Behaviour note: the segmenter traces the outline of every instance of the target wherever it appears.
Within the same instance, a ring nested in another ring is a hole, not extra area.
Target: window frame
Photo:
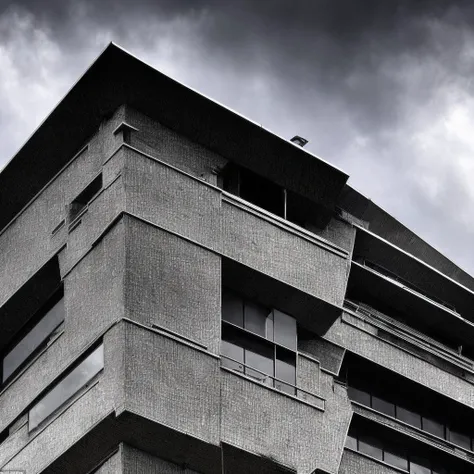
[[[298,374],[297,369],[298,354],[297,347],[297,323],[296,319],[286,313],[280,311],[275,308],[270,308],[244,296],[227,287],[222,287],[221,316],[221,340],[234,345],[243,349],[243,362],[232,358],[224,354],[221,348],[221,358],[232,362],[228,365],[223,361],[222,366],[229,369],[253,378],[281,392],[296,396],[299,390],[296,383]],[[266,309],[272,313],[272,329],[275,329],[273,313],[276,310],[295,320],[295,349],[290,348],[275,341],[274,333],[268,338],[267,326],[265,326],[265,336],[250,330],[246,328],[245,309],[246,303],[259,306]],[[225,331],[232,331],[240,336],[251,346],[253,340],[257,344],[264,345],[272,349],[272,374],[266,373],[247,364],[246,354],[249,349],[243,345],[239,345],[226,338],[224,334]],[[294,355],[294,384],[282,379],[276,378],[278,355],[278,351]],[[224,301],[225,295],[230,295],[235,299],[240,300],[242,309],[242,327],[225,319],[224,318]],[[270,379],[270,385],[267,380],[262,381],[248,373],[253,371],[257,372]],[[231,366],[237,364],[242,365],[242,371]],[[286,390],[281,387],[287,387]]]
[[[69,203],[68,210],[68,221],[70,227],[77,222],[83,214],[87,211],[90,204],[100,193],[103,189],[103,175],[101,171],[91,180],[73,200]]]
[[[45,301],[32,315],[28,320],[15,334],[11,340],[0,353],[0,390],[10,383],[44,350],[61,330],[64,325],[65,317],[65,310],[63,320],[50,332],[46,335],[42,341],[4,380],[4,363],[5,359],[36,327],[56,304],[65,298],[63,282],[56,289],[52,291]]]
[[[102,339],[96,343],[77,359],[37,396],[33,402],[25,411],[27,418],[27,428],[29,434],[34,433],[41,429],[52,421],[56,416],[73,403],[91,387],[99,378],[103,373],[105,369],[105,347]],[[63,401],[39,422],[34,426],[30,428],[30,421],[31,411],[49,394],[57,387],[96,351],[101,348],[102,350],[102,368],[79,387],[76,391]]]

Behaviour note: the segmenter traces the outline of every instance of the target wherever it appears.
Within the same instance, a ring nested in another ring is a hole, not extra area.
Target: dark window
[[[445,438],[445,428],[444,424],[442,424],[432,419],[426,417],[422,417],[422,429],[436,436],[443,438]]]
[[[43,307],[34,315],[32,319],[17,337],[14,345],[5,354],[2,361],[2,382],[4,383],[22,368],[38,351],[42,349],[64,320],[65,313],[62,289],[57,291]]]
[[[228,340],[223,339],[221,345],[221,353],[225,356],[222,360],[222,365],[225,367],[242,372],[244,372],[244,349],[238,345]]]
[[[347,436],[345,446],[397,468],[413,474],[446,474],[467,473],[472,471],[471,466],[454,459],[450,456],[444,456],[438,451],[401,434],[392,432],[376,423],[361,418],[355,417]],[[446,469],[443,465],[448,465],[450,469]]]
[[[231,164],[226,167],[220,178],[223,189],[242,198],[249,202],[270,212],[303,227],[312,230],[319,227],[323,227],[323,221],[321,221],[321,217],[324,213],[323,209],[314,202],[287,189],[247,169]]]
[[[248,170],[242,168],[240,171],[240,179],[239,196],[248,201],[274,214],[284,217],[284,208],[285,204],[284,199],[284,189],[271,181],[256,174]]]
[[[376,459],[383,460],[383,449],[381,441],[377,438],[369,435],[363,434],[359,436],[359,451],[372,457]]]
[[[370,394],[366,392],[350,386],[349,388],[348,386],[348,394],[351,400],[357,402],[366,406],[371,406],[371,398]]]
[[[267,334],[267,319],[271,314],[271,310],[269,310],[263,306],[250,301],[246,301],[244,305],[244,327],[248,330],[265,338]]]
[[[226,321],[236,325],[240,327],[244,327],[244,322],[243,315],[244,317],[243,306],[243,300],[239,297],[233,293],[228,291],[224,291],[222,295],[222,318]]]
[[[357,438],[354,434],[350,433],[347,436],[345,446],[349,448],[357,451],[358,449],[358,442]]]
[[[50,390],[29,410],[28,419],[28,427],[29,431],[33,430],[74,396],[78,391],[89,383],[104,367],[104,361],[103,346],[102,344],[90,354],[63,378]]]
[[[450,429],[450,434],[449,438],[451,442],[466,449],[470,450],[471,448],[471,441],[470,437],[463,433],[461,433],[456,430]]]
[[[454,444],[469,450],[473,449],[472,438],[467,430],[449,428],[449,425],[429,417],[422,415],[416,411],[397,405],[383,398],[352,386],[348,386],[348,396],[353,401],[372,408],[377,411],[396,418],[410,425],[423,430],[436,436],[450,441]],[[377,391],[380,392],[380,386]]]
[[[274,310],[274,340],[276,343],[296,351],[296,319],[288,315],[277,310]]]
[[[413,474],[432,474],[431,468],[431,464],[429,459],[418,456],[411,456],[410,459],[410,473]]]
[[[102,174],[100,174],[74,199],[70,205],[69,214],[69,222],[73,221],[87,206],[92,199],[102,188]]]
[[[384,462],[393,466],[397,467],[401,469],[408,470],[408,463],[407,454],[402,450],[395,447],[389,446],[384,449]]]
[[[410,425],[421,429],[421,418],[420,414],[402,407],[397,406],[396,413],[396,418]]]
[[[0,444],[1,444],[8,438],[9,434],[9,428],[6,428],[4,431],[0,432]]]
[[[273,385],[274,369],[274,348],[264,341],[254,340],[249,339],[245,344],[245,373],[250,376],[260,381],[269,385]]]
[[[372,396],[372,408],[375,410],[385,414],[389,416],[395,417],[395,405],[373,395]]]
[[[276,380],[275,383],[275,387],[290,394],[295,395],[297,390],[295,389],[296,383],[296,361],[294,353],[278,346],[276,348],[275,373]]]
[[[290,316],[275,310],[270,309],[258,303],[247,300],[224,288],[222,298],[222,341],[221,350],[223,366],[246,374],[262,382],[292,395],[296,395],[296,321]],[[293,349],[283,347],[282,341]]]

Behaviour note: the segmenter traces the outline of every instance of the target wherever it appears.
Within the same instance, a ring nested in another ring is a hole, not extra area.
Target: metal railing
[[[306,402],[317,406],[320,408],[324,409],[325,399],[315,394],[301,388],[293,384],[256,369],[230,357],[221,354],[221,366],[225,368],[254,379],[263,384],[276,389],[284,393],[294,396]],[[228,366],[224,361],[232,362]]]
[[[382,266],[364,258],[364,257],[357,256],[352,259],[356,262],[393,281],[408,289],[413,291],[434,302],[458,314],[456,310],[455,306],[428,292],[427,292],[416,285],[408,281],[396,274]]]
[[[469,358],[460,354],[459,351],[442,343],[435,339],[407,325],[365,305],[361,305],[350,300],[344,300],[344,307],[356,313],[370,318],[379,327],[383,325],[382,329],[388,330],[398,336],[402,336],[412,343],[422,347],[439,356],[443,357],[451,362],[460,363],[466,368],[473,369],[473,361]]]

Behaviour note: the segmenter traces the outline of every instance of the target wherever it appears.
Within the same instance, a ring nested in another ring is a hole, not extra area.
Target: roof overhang
[[[352,262],[348,288],[349,293],[355,292],[362,297],[370,301],[385,302],[394,310],[406,316],[408,325],[412,320],[451,338],[464,341],[468,346],[472,346],[474,338],[474,324],[452,311],[402,286],[355,262]]]
[[[4,228],[20,211],[62,168],[91,137],[104,119],[110,117],[120,105],[127,104],[173,130],[237,163],[269,178],[281,185],[305,196],[328,208],[332,208],[348,177],[346,174],[287,140],[277,136],[266,129],[159,72],[114,44],[110,44],[73,87],[8,164],[0,174],[0,229]]]
[[[391,271],[428,294],[434,295],[438,298],[454,306],[463,317],[470,320],[474,319],[474,292],[419,259],[364,228],[357,227],[356,241],[353,254],[367,259]]]

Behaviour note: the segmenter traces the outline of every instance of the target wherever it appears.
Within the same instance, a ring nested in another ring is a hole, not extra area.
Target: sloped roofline
[[[289,141],[278,136],[254,122],[163,74],[129,53],[114,43],[110,43],[0,172],[0,231],[6,227],[94,134],[103,120],[111,116],[120,105],[127,104],[153,119],[230,160],[268,177],[281,185],[298,192],[328,208],[332,208],[349,175]]]

